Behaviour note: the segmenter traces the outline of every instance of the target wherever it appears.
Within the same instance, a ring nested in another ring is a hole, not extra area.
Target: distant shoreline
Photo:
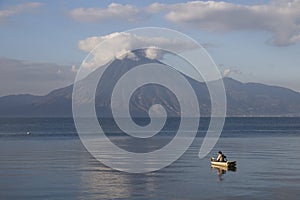
[[[49,118],[52,119],[50,118],[58,119],[56,118],[69,119],[74,117],[72,116],[0,116],[0,119],[12,118],[19,119],[30,118],[32,119],[36,118],[38,119]],[[300,116],[227,116],[224,118],[300,118]],[[111,119],[115,119],[116,118],[108,117],[98,117],[98,119],[107,119],[107,120]],[[133,119],[147,119],[147,117],[133,117]],[[167,117],[170,119],[178,119],[182,117],[180,117]],[[212,118],[209,116],[202,116],[199,118]],[[196,117],[186,117],[184,118],[188,118],[192,119]],[[91,118],[89,117],[81,117],[84,118]],[[213,117],[216,118],[221,118],[219,117]],[[117,119],[121,119],[123,118],[119,118]],[[125,119],[124,117],[123,119]]]

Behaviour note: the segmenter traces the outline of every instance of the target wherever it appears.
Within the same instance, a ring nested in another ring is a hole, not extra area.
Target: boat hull
[[[211,165],[219,166],[226,167],[232,166],[236,166],[236,161],[231,161],[223,162],[211,161]]]
[[[232,167],[236,166],[236,161],[232,161],[220,162],[215,160],[217,159],[211,158],[211,165],[217,166],[228,167]]]
[[[234,173],[237,169],[236,166],[232,166],[226,167],[228,166],[224,167],[226,166],[211,165],[211,168],[214,169],[226,171],[234,171]]]

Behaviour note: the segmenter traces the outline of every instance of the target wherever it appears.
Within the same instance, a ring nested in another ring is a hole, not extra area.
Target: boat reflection
[[[234,166],[227,166],[229,167],[216,165],[211,165],[211,169],[216,170],[218,174],[218,177],[219,181],[220,181],[224,180],[223,175],[226,174],[227,170],[228,171],[236,172],[237,168]]]

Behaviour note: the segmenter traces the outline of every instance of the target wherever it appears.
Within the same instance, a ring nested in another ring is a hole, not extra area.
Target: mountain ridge
[[[250,82],[244,83],[228,77],[223,78],[223,80],[226,91],[227,99],[227,116],[245,117],[266,116],[300,116],[300,93],[287,88]],[[0,97],[0,117],[72,117],[72,98],[73,84],[65,87],[54,90],[43,96],[39,96],[27,94],[11,95]],[[131,98],[129,107],[133,117],[148,117],[148,109],[154,104],[161,104],[166,110],[170,117],[180,117],[180,106],[176,98],[172,92],[167,89],[156,85],[141,88],[134,92],[134,96]],[[112,117],[112,113],[110,107],[110,96],[115,84],[120,77],[135,66],[146,63],[161,63],[161,62],[144,58],[137,60],[126,59],[121,61],[116,59],[105,71],[106,75],[104,79],[98,83],[98,87],[96,93],[95,106],[98,117]],[[210,116],[210,104],[209,93],[205,83],[197,81],[185,76],[196,93],[198,99],[201,116]],[[101,72],[102,69],[98,69],[89,76],[97,77],[97,73]],[[194,109],[192,104],[189,109]],[[82,82],[85,84],[83,78]],[[117,109],[123,109],[122,107]]]

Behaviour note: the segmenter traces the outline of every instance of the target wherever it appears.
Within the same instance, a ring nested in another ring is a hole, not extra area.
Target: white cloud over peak
[[[236,75],[240,75],[243,73],[241,71],[237,69],[232,69],[228,68],[224,70],[222,74],[223,77],[228,77],[233,74]]]
[[[0,23],[5,21],[6,20],[11,17],[25,12],[29,12],[41,6],[43,4],[36,2],[27,2],[29,3],[24,3],[12,6],[10,6],[4,9],[0,10]]]
[[[83,65],[88,68],[94,69],[107,63],[115,58],[119,59],[123,59],[125,57],[131,59],[138,59],[132,51],[139,49],[144,49],[145,56],[150,59],[160,59],[163,53],[158,47],[171,50],[175,52],[179,52],[184,50],[191,49],[195,48],[195,44],[189,43],[185,41],[178,40],[161,37],[153,37],[136,35],[131,33],[120,32],[116,32],[104,36],[94,37],[90,37],[83,40],[79,41],[78,46],[81,50],[88,52],[92,51],[91,59],[88,59]],[[102,44],[100,48],[95,48],[98,44]]]
[[[141,17],[144,15],[142,11],[137,7],[133,5],[129,5],[129,4],[125,5],[114,3],[112,3],[105,8],[79,8],[75,9],[70,12],[70,16],[76,20],[80,21],[93,22],[98,21],[117,20],[133,22],[139,20],[137,19]]]
[[[161,59],[163,55],[161,51],[159,51],[161,50],[155,47],[148,47],[145,51],[145,56],[150,59]]]
[[[228,77],[231,72],[231,70],[229,69],[225,69],[223,72],[223,77]]]

